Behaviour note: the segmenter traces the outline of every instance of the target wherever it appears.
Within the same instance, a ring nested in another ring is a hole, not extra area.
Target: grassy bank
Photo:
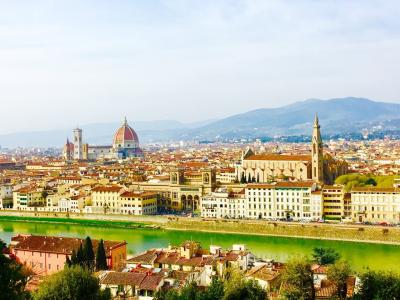
[[[142,223],[138,222],[120,221],[100,220],[78,219],[73,218],[51,217],[36,217],[14,216],[0,216],[0,221],[31,222],[51,223],[56,224],[66,224],[88,226],[102,227],[119,228],[154,228],[157,226]]]
[[[297,223],[287,224],[289,223],[250,221],[213,220],[191,219],[171,220],[167,225],[167,229],[211,232],[230,233],[252,235],[262,235],[305,238],[316,239],[339,240],[360,242],[379,243],[393,244],[400,245],[400,229],[393,227],[386,228],[369,226],[352,226],[329,224],[301,224]]]

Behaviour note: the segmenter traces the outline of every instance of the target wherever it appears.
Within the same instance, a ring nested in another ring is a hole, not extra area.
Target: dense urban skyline
[[[0,121],[1,133],[30,129],[34,130],[70,127],[71,119],[80,124],[120,120],[122,111],[132,119],[141,120],[174,119],[186,122],[222,117],[262,107],[274,107],[308,98],[328,98],[348,96],[362,96],[389,102],[398,102],[397,79],[399,68],[398,53],[400,48],[398,15],[400,7],[397,1],[331,1],[317,2],[304,0],[290,3],[286,1],[204,1],[200,3],[176,1],[143,2],[139,1],[122,1],[112,4],[106,1],[50,1],[20,2],[0,1],[0,62],[2,66],[0,73],[1,103],[3,111],[17,111],[21,117],[15,123],[13,114],[5,114]],[[201,104],[193,108],[193,103]]]

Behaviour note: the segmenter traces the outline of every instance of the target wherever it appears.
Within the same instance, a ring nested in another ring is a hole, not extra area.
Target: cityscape
[[[52,3],[40,0],[35,4],[0,3],[0,37],[5,39],[0,77],[4,79],[4,95],[0,101],[4,116],[0,122],[0,299],[15,300],[150,300],[373,299],[400,299],[400,107],[397,85],[400,4],[390,0],[376,9],[377,1],[318,3],[308,0],[291,3],[284,1],[206,1],[200,3],[161,0],[152,4],[126,0],[119,3],[63,1]],[[372,98],[346,96],[350,93],[368,95]]]

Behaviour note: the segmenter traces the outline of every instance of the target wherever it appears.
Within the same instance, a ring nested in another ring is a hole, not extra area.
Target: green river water
[[[356,271],[361,271],[366,267],[376,270],[390,270],[397,271],[400,260],[400,246],[377,244],[332,241],[292,238],[257,236],[230,234],[196,232],[176,231],[168,231],[160,229],[132,229],[97,227],[75,225],[21,222],[9,221],[0,221],[0,239],[9,243],[12,236],[19,234],[31,234],[76,237],[84,238],[88,235],[92,238],[118,241],[125,240],[128,244],[128,251],[130,255],[152,248],[166,247],[170,244],[177,245],[186,240],[197,240],[205,248],[211,244],[221,246],[226,249],[230,248],[233,244],[244,244],[255,254],[261,258],[269,258],[284,261],[293,256],[304,255],[310,255],[314,247],[331,247],[337,250],[344,259],[348,260]]]

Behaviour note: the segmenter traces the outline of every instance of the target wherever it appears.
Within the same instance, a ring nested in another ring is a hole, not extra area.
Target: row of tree
[[[243,273],[235,269],[230,269],[226,274],[224,280],[214,277],[210,285],[205,289],[201,289],[193,282],[188,284],[180,290],[173,289],[166,291],[159,291],[154,298],[157,300],[233,300],[240,299],[263,300],[267,297],[266,291],[262,289],[258,283],[252,280],[245,280]]]
[[[77,251],[73,250],[70,260],[67,256],[66,265],[70,267],[73,266],[80,266],[90,271],[95,271],[106,270],[108,269],[107,262],[106,254],[103,240],[101,238],[100,243],[99,241],[95,256],[93,249],[93,245],[90,237],[87,237],[82,245],[81,243]]]

